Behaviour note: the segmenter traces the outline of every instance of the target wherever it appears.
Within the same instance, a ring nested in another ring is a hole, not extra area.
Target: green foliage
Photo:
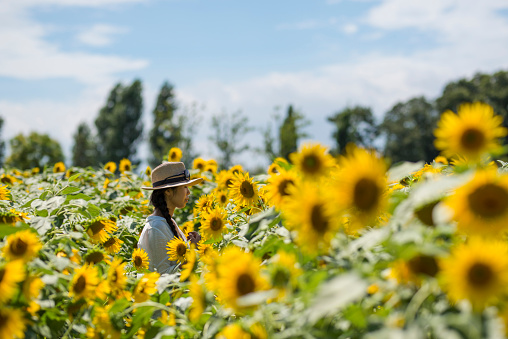
[[[84,122],[79,125],[77,130],[74,136],[74,143],[72,151],[72,160],[74,166],[83,167],[92,166],[97,165],[97,146],[94,141],[89,126]]]
[[[336,143],[335,149],[331,152],[336,154],[345,153],[345,148],[348,143],[355,143],[356,145],[372,149],[374,140],[378,134],[377,126],[371,110],[369,107],[356,106],[351,108],[347,108],[326,119],[330,122],[335,125],[335,130],[332,135]]]
[[[208,138],[213,142],[220,152],[220,163],[223,168],[230,168],[233,164],[233,157],[249,149],[249,146],[245,144],[241,144],[241,140],[248,132],[252,131],[253,128],[248,125],[248,117],[243,115],[240,111],[231,114],[223,113],[212,116],[212,124],[213,134]]]
[[[292,105],[289,105],[286,116],[282,124],[279,128],[279,155],[284,158],[289,159],[289,154],[297,151],[298,141],[300,138],[305,136],[301,131],[305,122],[302,114],[294,110]]]
[[[432,104],[423,97],[413,98],[406,102],[397,103],[391,110],[387,112],[381,125],[380,129],[386,138],[384,154],[388,157],[395,163],[401,161],[416,161],[423,160],[430,163],[439,153],[434,146],[434,137],[433,133],[439,118],[439,114]]]
[[[139,162],[135,157],[138,145],[141,140],[143,125],[141,118],[143,105],[142,96],[142,84],[140,80],[136,80],[129,86],[123,86],[120,82],[112,89],[105,105],[100,111],[95,123],[98,135],[98,158],[101,163],[105,163],[110,161],[117,162],[124,158],[129,158],[134,165]]]
[[[1,139],[0,140],[0,167],[3,166],[5,154],[5,141]],[[1,135],[2,130],[4,122],[4,121],[2,117],[0,117],[0,137]]]
[[[27,136],[20,133],[9,141],[11,151],[10,155],[6,161],[6,165],[22,169],[30,169],[36,167],[41,168],[45,166],[51,166],[57,162],[64,160],[64,156],[59,143],[46,134],[40,134],[36,132],[32,132]]]

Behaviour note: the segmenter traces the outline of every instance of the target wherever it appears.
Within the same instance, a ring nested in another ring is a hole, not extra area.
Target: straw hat
[[[155,190],[167,188],[171,187],[184,186],[192,186],[198,184],[204,180],[202,178],[190,179],[190,175],[188,171],[185,167],[184,163],[180,162],[166,162],[153,169],[151,175],[152,187],[141,187],[142,189],[149,190]]]

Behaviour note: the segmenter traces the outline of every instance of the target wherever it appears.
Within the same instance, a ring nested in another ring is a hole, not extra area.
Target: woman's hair
[[[172,220],[168,210],[166,201],[165,196],[165,191],[170,190],[174,192],[175,188],[167,188],[165,189],[154,190],[151,195],[150,200],[151,204],[160,211],[166,220],[169,226],[175,237],[180,238],[180,237]]]

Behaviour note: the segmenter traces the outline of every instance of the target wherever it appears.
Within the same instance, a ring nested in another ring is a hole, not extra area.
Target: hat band
[[[189,172],[186,169],[184,172],[179,174],[175,176],[171,176],[167,178],[153,183],[152,186],[153,188],[161,186],[172,183],[187,182],[190,178]]]

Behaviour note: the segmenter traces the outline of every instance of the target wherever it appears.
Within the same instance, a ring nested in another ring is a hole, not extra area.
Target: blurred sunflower
[[[230,187],[230,193],[231,199],[233,199],[236,205],[248,207],[248,206],[255,205],[258,201],[258,184],[250,177],[248,173],[239,173],[234,176],[231,183]]]
[[[216,336],[217,339],[251,339],[251,335],[248,332],[244,331],[240,325],[235,323],[236,324],[230,324],[224,327]]]
[[[508,130],[502,126],[502,117],[495,115],[492,107],[484,103],[477,102],[470,104],[462,104],[458,110],[458,115],[451,111],[447,111],[442,114],[437,128],[434,132],[436,139],[434,143],[437,149],[441,150],[444,156],[450,158],[460,154],[468,159],[477,160],[483,155],[489,152],[495,151],[500,147],[499,143],[499,139],[508,135]]]
[[[244,172],[244,170],[242,166],[243,165],[238,164],[233,166],[232,166],[228,171],[234,175],[240,173]]]
[[[32,176],[33,175],[35,175],[39,173],[40,172],[40,168],[39,167],[35,167],[31,169]]]
[[[148,269],[149,265],[149,258],[147,254],[143,249],[138,248],[133,251],[132,256],[132,262],[135,268],[139,271],[139,270]]]
[[[87,224],[85,228],[87,234],[91,237],[92,242],[97,243],[97,242],[102,243],[106,242],[111,236],[111,232],[112,233],[117,230],[117,226],[115,221],[111,220],[111,218],[101,217],[96,217]]]
[[[0,266],[0,303],[4,304],[11,299],[18,290],[18,283],[23,281],[26,275],[25,272],[25,266],[21,260],[11,261],[12,262],[5,263]]]
[[[211,159],[207,161],[203,171],[207,171],[213,174],[215,174],[216,173],[218,169],[218,165],[216,161],[213,159]]]
[[[274,174],[278,174],[281,168],[287,168],[289,164],[288,163],[286,159],[281,157],[278,157],[273,160],[272,164],[269,165],[267,172],[270,175]]]
[[[210,256],[211,253],[215,251],[213,248],[213,246],[209,244],[205,244],[203,239],[197,244],[198,252],[200,260],[204,259]]]
[[[92,322],[95,327],[95,334],[94,334],[96,338],[103,338],[120,339],[122,334],[120,330],[115,327],[110,316],[110,309],[115,304],[111,304],[105,307],[98,306],[94,308],[93,318]]]
[[[268,282],[261,274],[261,262],[250,253],[243,252],[239,247],[229,247],[224,250],[221,257],[217,268],[218,278],[218,286],[220,286],[219,296],[226,306],[232,308],[237,311],[241,311],[246,309],[242,305],[237,303],[238,299],[251,293],[259,291],[268,290],[269,286]]]
[[[193,160],[193,164],[192,168],[194,169],[198,169],[200,172],[204,171],[206,165],[206,161],[203,159],[199,157]]]
[[[182,264],[187,260],[188,250],[187,245],[182,239],[178,238],[175,237],[167,243],[167,253],[169,256],[169,260],[173,261],[177,261],[177,262]]]
[[[103,250],[92,248],[94,249],[91,249],[85,254],[84,259],[86,263],[93,265],[98,263],[102,261],[104,261],[108,262],[106,254],[102,251]]]
[[[228,190],[231,184],[234,177],[234,175],[231,171],[221,170],[216,176],[217,189],[220,190]]]
[[[12,234],[7,236],[5,245],[2,249],[3,255],[8,260],[17,260],[19,259],[27,262],[31,260],[36,257],[39,251],[43,247],[36,233],[29,230],[24,230]]]
[[[145,170],[145,175],[148,177],[150,177],[152,172],[152,170],[150,166],[147,166]]]
[[[136,303],[147,301],[153,294],[157,292],[156,282],[159,280],[160,274],[155,272],[151,272],[143,275],[137,283],[135,288],[133,292],[133,296]]]
[[[229,232],[227,227],[230,223],[227,219],[228,214],[226,210],[222,208],[215,208],[208,212],[203,213],[202,217],[200,230],[204,240],[209,240],[218,241],[222,239],[223,234]]]
[[[297,231],[297,235],[296,242],[307,252],[316,254],[325,252],[328,250],[331,240],[340,227],[340,215],[333,213],[333,200],[327,199],[318,186],[311,182],[305,181],[296,186],[289,187],[289,195],[282,206],[282,214],[287,223],[287,227],[291,230]]]
[[[54,165],[53,169],[53,173],[57,173],[64,172],[66,169],[65,164],[62,162],[58,162]]]
[[[491,236],[501,236],[508,228],[508,175],[498,175],[495,169],[476,172],[472,180],[463,186],[457,189],[455,193],[446,200],[446,204],[452,208],[454,212],[454,217],[458,224],[457,225],[458,230],[466,233]]]
[[[0,200],[9,200],[13,197],[12,196],[10,192],[7,188],[7,186],[1,185],[0,186]]]
[[[386,165],[383,159],[376,156],[374,153],[361,148],[349,147],[347,150],[347,156],[342,156],[339,160],[339,168],[335,176],[333,187],[328,193],[330,194],[329,199],[335,202],[335,213],[339,214],[345,212],[349,220],[349,232],[353,233],[358,229],[362,227],[375,225],[379,216],[384,213],[387,205],[387,188]]]
[[[289,191],[288,188],[296,183],[298,179],[296,172],[292,171],[287,171],[283,169],[279,169],[279,174],[272,174],[268,179],[266,187],[265,185],[266,192],[266,196],[267,200],[270,205],[280,209],[282,205],[283,199],[289,195]]]
[[[0,211],[0,223],[15,225],[18,222],[23,222],[25,218],[26,219],[30,219],[29,218],[26,213],[21,212],[14,210],[16,209],[11,209],[8,211]]]
[[[302,146],[297,153],[290,154],[290,159],[299,173],[300,173],[307,179],[318,179],[326,175],[335,164],[333,157],[327,153],[327,148],[317,143],[307,143]]]
[[[125,158],[121,160],[119,164],[119,169],[120,173],[124,173],[132,170],[132,166],[131,161]]]
[[[0,338],[25,338],[25,333],[26,322],[22,311],[18,309],[7,307],[2,306],[0,309]]]
[[[44,283],[39,277],[34,275],[31,275],[27,277],[23,283],[22,291],[24,296],[26,300],[30,301],[37,298],[40,294],[41,291],[45,284]]]
[[[115,173],[115,172],[117,168],[117,166],[115,162],[109,161],[111,162],[107,162],[104,167],[105,170],[111,172],[111,173]]]
[[[121,247],[124,242],[118,238],[114,236],[112,236],[106,241],[102,244],[107,253],[111,254],[115,254],[119,252],[121,248]]]
[[[506,296],[506,287],[508,283],[508,245],[502,241],[481,239],[472,236],[466,244],[461,244],[452,249],[451,255],[440,262],[441,270],[441,276],[443,287],[452,302],[456,302],[460,300],[469,299],[475,310],[482,311],[486,306],[494,304],[502,298]]]
[[[180,148],[176,147],[173,147],[169,150],[168,155],[168,161],[171,162],[178,162],[181,160],[182,156],[182,152]]]
[[[127,285],[127,277],[125,274],[125,269],[126,263],[123,263],[121,258],[115,258],[111,264],[108,269],[107,280],[109,284],[111,290],[114,295],[124,290]]]
[[[15,177],[9,174],[1,174],[0,177],[0,182],[9,186],[11,186],[17,182],[22,182]]]
[[[206,291],[201,284],[195,274],[190,277],[189,295],[193,301],[191,307],[190,306],[189,319],[193,322],[197,322],[200,318],[206,308]]]
[[[182,266],[182,268],[180,277],[180,281],[186,281],[190,276],[196,267],[196,252],[195,245],[191,243],[191,249],[187,250],[186,261]]]
[[[417,254],[408,260],[399,259],[392,263],[389,276],[394,279],[400,284],[414,284],[419,286],[422,282],[422,278],[429,277],[435,277],[439,271],[438,263],[435,257],[421,254]]]
[[[275,256],[270,259],[270,263],[268,269],[271,280],[271,285],[280,291],[279,297],[284,297],[288,289],[291,290],[297,287],[298,283],[298,277],[302,275],[303,272],[294,254],[289,253],[282,250],[279,250]]]
[[[88,264],[86,264],[76,270],[73,277],[70,283],[69,292],[69,297],[74,297],[74,299],[78,299],[82,298],[87,299],[92,299],[95,297],[96,291],[95,291],[100,281],[98,275],[98,271],[96,266],[92,266]]]

